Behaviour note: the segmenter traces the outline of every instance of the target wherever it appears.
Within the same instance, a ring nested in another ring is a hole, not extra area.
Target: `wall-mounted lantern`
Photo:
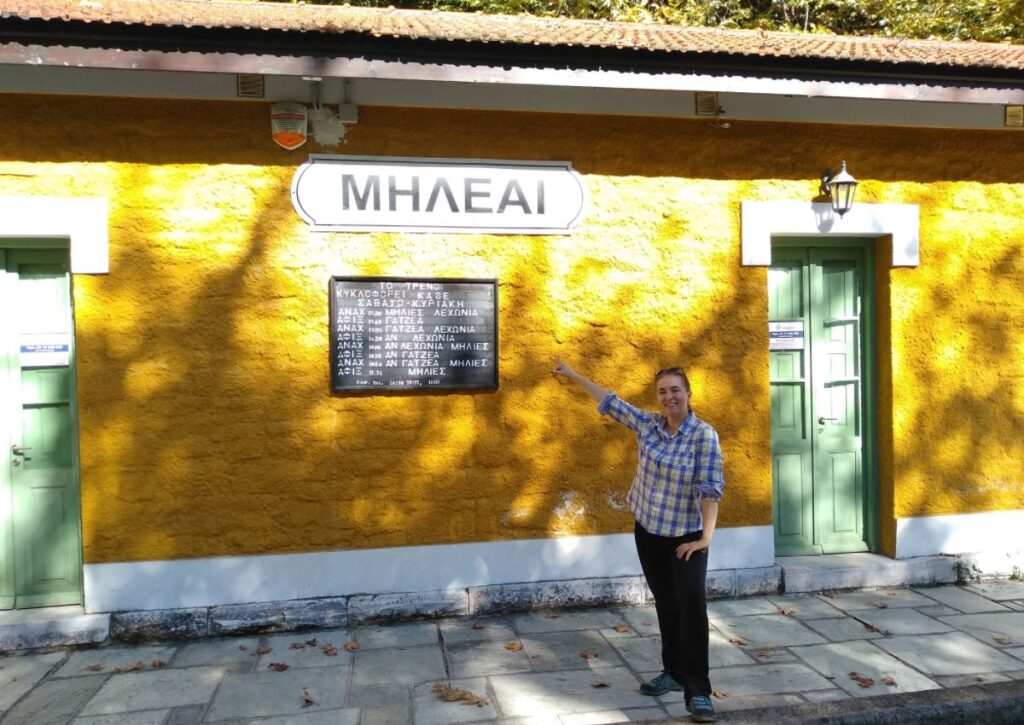
[[[841,217],[852,208],[853,201],[858,181],[846,171],[846,160],[843,160],[839,171],[834,173],[829,169],[823,172],[820,187],[821,193],[830,197],[833,211]]]

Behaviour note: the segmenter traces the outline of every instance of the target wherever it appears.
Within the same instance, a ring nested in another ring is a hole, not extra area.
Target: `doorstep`
[[[109,639],[110,614],[85,614],[83,606],[61,606],[14,610],[0,611],[0,652],[14,650],[100,643]]]
[[[783,588],[786,593],[815,592],[829,590],[854,589],[877,587],[896,587],[927,586],[954,583],[958,582],[958,558],[950,556],[927,556],[901,560],[892,559],[881,555],[868,553],[848,553],[824,555],[779,557],[775,561],[782,568]]]

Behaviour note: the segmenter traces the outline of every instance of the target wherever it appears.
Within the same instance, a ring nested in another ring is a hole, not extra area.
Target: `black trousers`
[[[643,572],[654,598],[662,641],[662,658],[664,670],[683,686],[686,700],[696,695],[710,696],[711,692],[708,655],[709,641],[706,599],[707,549],[693,553],[688,560],[676,558],[675,549],[679,544],[700,539],[703,533],[699,531],[679,537],[666,537],[650,534],[637,522],[635,528],[636,545]]]

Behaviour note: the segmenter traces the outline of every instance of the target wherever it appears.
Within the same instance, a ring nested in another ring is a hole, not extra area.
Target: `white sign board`
[[[586,195],[582,180],[568,162],[464,160],[323,155],[313,154],[297,171],[292,182],[292,203],[298,214],[316,231],[401,231],[522,234],[568,234],[582,216]]]
[[[804,321],[791,321],[789,322],[769,322],[769,335],[770,351],[789,350],[804,350]]]
[[[68,366],[70,357],[70,341],[68,335],[56,334],[39,334],[37,335],[23,335],[20,341],[20,364],[24,368],[60,366]]]

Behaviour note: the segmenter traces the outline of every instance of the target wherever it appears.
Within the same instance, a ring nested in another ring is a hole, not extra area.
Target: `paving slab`
[[[634,708],[619,710],[610,710],[597,712],[564,714],[560,716],[560,722],[564,725],[605,725],[613,723],[642,722],[664,719],[668,717],[664,710],[654,707],[648,708]]]
[[[620,611],[623,620],[633,628],[634,632],[641,636],[660,635],[656,611],[653,606],[645,605],[632,607],[624,607]]]
[[[1006,612],[1002,613],[959,615],[942,617],[941,621],[974,636],[987,644],[1007,646],[1024,644],[1024,612]]]
[[[1024,600],[1024,581],[1014,580],[1007,581],[993,581],[973,583],[966,586],[968,590],[981,596],[1000,603],[1010,600]]]
[[[832,606],[828,598],[812,594],[793,594],[767,597],[767,601],[774,605],[779,612],[786,611],[788,615],[801,620],[814,619],[837,618],[847,616],[844,611]]]
[[[309,712],[298,714],[277,716],[248,721],[247,725],[360,725],[360,711],[356,709],[341,709],[339,710],[327,710],[319,712]]]
[[[914,591],[960,612],[968,614],[997,611],[1007,611],[1007,607],[984,596],[978,594],[965,587],[955,586],[946,586],[918,589]]]
[[[163,663],[163,667],[172,659],[177,651],[177,647],[164,645],[146,645],[90,649],[74,652],[60,668],[52,674],[51,678],[90,676],[100,673],[111,673],[116,669],[126,671],[132,667],[142,670],[153,669],[153,662]]]
[[[875,589],[867,590],[836,593],[834,597],[828,598],[828,603],[836,608],[847,612],[856,610],[869,609],[907,607],[922,607],[934,604],[934,600],[910,590],[900,589]]]
[[[328,630],[323,632],[282,634],[266,637],[265,646],[270,648],[270,652],[260,655],[256,664],[256,671],[266,670],[270,664],[283,664],[291,668],[322,667],[333,667],[351,665],[353,658],[352,652],[343,648],[349,636],[348,630]]]
[[[101,675],[88,677],[45,681],[7,712],[3,719],[4,725],[65,725],[75,714],[100,688],[107,678]]]
[[[937,676],[933,679],[945,688],[956,688],[984,684],[1013,681],[1014,678],[1004,673],[979,673],[981,674],[961,675],[953,675]]]
[[[810,667],[801,663],[784,663],[782,664],[764,664],[748,666],[733,666],[712,670],[711,675],[713,688],[723,691],[728,697],[737,697],[778,694],[833,689],[835,685]],[[671,693],[678,696],[681,701],[681,693]]]
[[[914,608],[914,610],[932,618],[938,618],[944,616],[950,616],[962,613],[957,610],[945,605],[934,605],[936,606],[920,607]]]
[[[754,661],[754,654],[757,650],[749,646],[741,647],[731,643],[722,633],[712,631],[709,635],[709,664],[711,668],[748,664]],[[660,638],[658,638],[658,661],[660,670]],[[769,649],[765,646],[758,649]]]
[[[172,710],[162,709],[163,710],[140,711],[122,714],[81,717],[75,718],[70,725],[165,725],[166,721]]]
[[[401,684],[389,683],[389,684],[350,686],[347,704],[350,707],[362,707],[392,705],[410,702],[410,686]]]
[[[927,616],[913,609],[905,608],[878,610],[856,610],[853,616],[858,620],[874,627],[887,636],[894,635],[931,634],[941,632],[952,631],[953,627],[943,622]]]
[[[29,655],[20,655],[0,657],[0,713],[7,710],[38,683],[55,667],[66,657],[63,653],[56,652],[47,654]]]
[[[508,621],[501,617],[473,617],[463,619],[459,618],[443,620],[438,623],[441,636],[445,644],[456,644],[464,642],[495,641],[501,641],[506,642],[516,640],[517,636]]]
[[[353,684],[360,685],[382,684],[387,683],[416,684],[443,679],[446,675],[442,654],[438,645],[424,647],[402,647],[356,651],[353,663]]]
[[[392,705],[367,707],[361,709],[359,725],[403,725],[411,723],[412,712],[410,703],[401,703]]]
[[[1005,671],[1019,669],[1016,660],[964,633],[951,633],[884,638],[873,642],[908,665],[928,675],[953,675]]]
[[[826,643],[825,639],[796,619],[777,613],[770,615],[756,615],[716,619],[715,623],[722,635],[727,639],[740,638],[746,641],[748,650],[794,645]]]
[[[202,666],[246,665],[252,669],[258,656],[257,650],[260,642],[259,637],[235,637],[214,639],[183,645],[169,662],[172,668]]]
[[[623,619],[618,613],[607,609],[593,609],[589,610],[568,610],[526,613],[512,616],[510,621],[515,631],[522,635],[578,630],[613,630],[616,625],[622,623]]]
[[[820,674],[832,677],[831,681],[852,696],[867,696],[938,689],[939,684],[902,663],[870,642],[859,641],[844,643],[791,648],[793,653]],[[865,678],[859,682],[852,677],[851,672]],[[864,688],[861,683],[867,684],[867,680],[872,680],[874,684]]]
[[[444,725],[492,720],[496,718],[498,714],[489,691],[487,679],[480,677],[459,679],[422,684],[412,688],[413,716],[414,725]],[[482,699],[482,704],[470,704],[460,701],[447,701],[440,699],[433,689],[435,685],[447,686],[472,693]]]
[[[534,637],[523,637],[521,641],[535,671],[543,671],[577,669],[604,669],[610,667],[621,667],[623,662],[614,648],[598,631],[571,631],[552,633]],[[633,637],[624,641],[632,641],[641,638]]]
[[[171,669],[127,673],[112,675],[89,702],[80,714],[84,716],[121,713],[142,710],[166,709],[186,705],[208,703],[224,674],[224,669],[215,667],[197,667],[177,670]]]
[[[1024,647],[1016,647],[1002,650],[1003,652],[1023,661],[1024,661]]]
[[[347,695],[350,667],[342,667],[297,669],[282,672],[270,671],[226,675],[213,700],[206,721],[212,721],[282,715],[293,716],[327,710],[337,710],[344,707]],[[304,707],[304,696],[306,692],[315,704]]]
[[[851,696],[846,692],[839,689],[832,690],[812,691],[801,694],[808,702],[815,703],[833,702],[846,699],[850,699]]]
[[[726,600],[716,600],[707,603],[708,618],[714,619],[763,614],[779,614],[778,608],[768,599],[757,597],[757,598]]]
[[[491,683],[497,705],[507,717],[548,717],[555,715],[652,707],[652,698],[640,694],[638,679],[625,668],[611,668],[600,672],[578,671],[554,673],[506,675],[491,677]],[[595,682],[607,683],[608,687],[593,687]]]
[[[349,633],[352,640],[358,642],[360,650],[379,649],[379,648],[412,647],[431,644],[438,644],[439,640],[437,625],[433,622],[418,622],[412,623],[381,626],[360,627],[351,629]]]
[[[529,655],[525,649],[511,650],[507,648],[508,641],[465,642],[447,647],[447,654],[451,676],[461,678],[520,672],[531,672],[534,668]]]
[[[865,640],[879,638],[883,636],[880,632],[871,631],[861,622],[851,617],[843,618],[813,619],[802,620],[804,624],[831,642],[838,642],[854,640]]]

